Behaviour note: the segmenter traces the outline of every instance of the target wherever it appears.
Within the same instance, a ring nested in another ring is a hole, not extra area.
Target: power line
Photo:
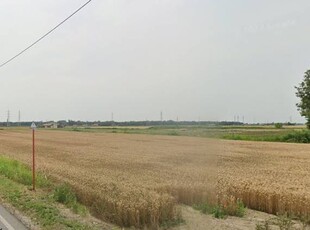
[[[1,68],[7,64],[12,61],[16,58],[21,55],[29,49],[31,48],[38,43],[43,39],[46,37],[63,24],[77,13],[81,10],[93,0],[89,0],[85,3],[70,15],[49,31],[34,42],[30,45],[14,56],[0,65],[0,69]]]

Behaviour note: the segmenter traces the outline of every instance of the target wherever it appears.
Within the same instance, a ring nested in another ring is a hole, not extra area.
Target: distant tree
[[[279,129],[283,128],[283,124],[281,123],[276,123],[275,126],[275,128]]]
[[[306,118],[307,122],[307,128],[310,129],[310,70],[306,71],[308,72],[305,72],[304,78],[302,82],[298,85],[300,86],[295,87],[297,91],[296,94],[296,96],[300,98],[300,102],[296,104],[301,115],[302,116]]]

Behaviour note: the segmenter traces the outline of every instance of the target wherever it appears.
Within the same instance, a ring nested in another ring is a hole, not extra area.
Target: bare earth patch
[[[203,214],[196,210],[190,207],[186,206],[182,206],[182,211],[183,217],[186,223],[182,225],[172,228],[172,230],[255,230],[257,225],[258,224],[262,224],[268,220],[277,218],[276,216],[269,214],[257,211],[251,210],[247,210],[245,217],[228,217],[224,219],[216,219],[211,215],[207,215]],[[297,230],[304,230],[310,228],[303,228],[303,224],[297,221],[293,221],[292,229]],[[270,224],[269,226],[271,230],[280,230],[279,226],[274,224]]]

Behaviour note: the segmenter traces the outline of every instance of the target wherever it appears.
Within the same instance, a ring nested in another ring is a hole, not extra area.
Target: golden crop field
[[[296,144],[210,140],[205,138],[97,133],[37,130],[37,163],[39,170],[57,180],[66,182],[73,187],[82,203],[86,204],[97,217],[124,226],[155,226],[168,219],[172,219],[179,215],[176,203],[191,205],[206,202],[225,202],[225,197],[241,198],[247,207],[272,213],[282,212],[286,211],[301,215],[310,214],[310,193],[309,189],[310,177],[310,145]],[[31,135],[30,130],[0,130],[0,153],[22,161],[30,165],[31,161]]]
[[[235,195],[234,196],[243,200],[247,207],[258,210],[274,214],[280,213],[289,213],[303,217],[309,217],[310,211],[310,144],[304,144],[274,143],[260,142],[224,141],[222,145],[222,153],[219,160],[219,167],[218,193]]]
[[[203,202],[211,197],[213,172],[215,168],[214,154],[208,154],[212,147],[212,142],[206,139],[165,137],[160,135],[156,137],[144,135],[107,134],[48,131],[38,130],[37,135],[37,168],[57,180],[67,182],[73,187],[82,203],[86,204],[97,217],[123,226],[156,226],[163,221],[175,218],[178,214],[176,203],[190,204]],[[31,136],[29,130],[12,131],[1,130],[0,135],[0,145],[1,153],[22,161],[31,164]]]

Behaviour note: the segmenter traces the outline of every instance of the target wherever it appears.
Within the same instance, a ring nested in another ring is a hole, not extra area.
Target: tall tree
[[[305,72],[304,78],[302,82],[298,85],[300,86],[295,87],[297,91],[296,94],[296,96],[300,98],[300,102],[296,104],[301,115],[302,116],[306,118],[307,122],[307,128],[310,129],[310,70],[306,71],[308,72]]]

